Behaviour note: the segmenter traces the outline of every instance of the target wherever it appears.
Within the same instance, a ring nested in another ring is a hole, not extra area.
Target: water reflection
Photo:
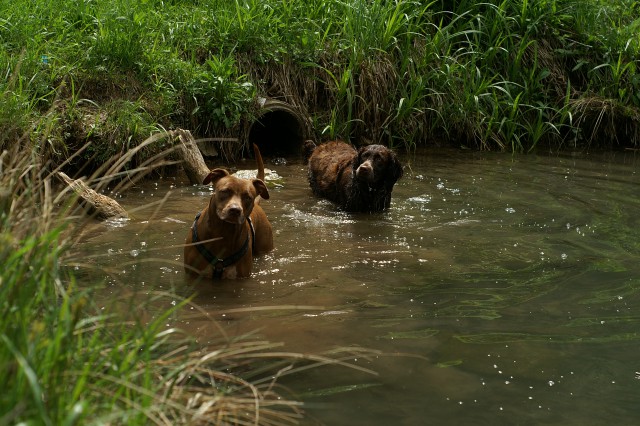
[[[252,278],[235,282],[184,284],[180,249],[194,215],[207,201],[211,191],[173,178],[146,183],[118,200],[129,210],[136,210],[131,220],[121,225],[99,224],[86,232],[80,251],[106,278],[105,299],[137,293],[141,298],[162,290],[189,296],[209,314],[221,320],[228,334],[255,333],[272,341],[283,342],[287,351],[321,352],[340,347],[365,347],[378,354],[353,361],[379,372],[376,377],[331,366],[285,379],[285,383],[305,397],[309,414],[330,425],[443,424],[595,424],[613,421],[628,424],[640,421],[637,399],[637,339],[640,278],[638,263],[640,240],[637,160],[633,155],[515,156],[501,154],[436,151],[403,158],[409,166],[393,192],[392,209],[375,215],[345,214],[327,202],[313,198],[307,185],[305,168],[298,162],[270,166],[279,178],[264,206],[274,228],[275,251],[257,260]],[[211,331],[194,311],[174,322],[206,342]],[[171,306],[171,300],[158,298],[156,309]]]

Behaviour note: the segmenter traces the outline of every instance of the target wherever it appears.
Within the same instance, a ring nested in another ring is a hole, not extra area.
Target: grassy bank
[[[385,0],[241,0],[159,1],[17,0],[0,5],[0,128],[0,146],[8,147],[25,134],[33,135],[31,143],[44,140],[50,156],[60,160],[88,141],[92,144],[81,159],[98,162],[124,151],[164,128],[187,127],[198,137],[237,137],[256,112],[256,96],[275,98],[291,103],[311,118],[316,138],[345,137],[357,143],[371,141],[409,148],[419,145],[447,145],[496,150],[528,151],[542,145],[560,149],[577,146],[636,147],[640,139],[639,2],[627,0],[492,1],[488,2]]]

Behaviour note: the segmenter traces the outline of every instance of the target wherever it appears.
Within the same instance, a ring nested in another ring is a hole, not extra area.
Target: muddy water
[[[181,245],[196,212],[208,202],[209,188],[188,185],[182,177],[147,182],[126,193],[119,201],[129,210],[138,209],[129,223],[93,227],[80,247],[105,279],[105,300],[135,293],[139,297],[165,291],[193,297],[196,303],[221,321],[229,335],[253,332],[257,337],[284,344],[282,351],[318,353],[338,348],[366,348],[376,352],[350,358],[353,363],[376,371],[377,376],[341,367],[316,368],[281,380],[306,403],[305,411],[314,419],[328,425],[514,424],[529,425],[639,424],[640,420],[640,362],[638,357],[640,316],[640,190],[639,159],[632,154],[533,156],[436,151],[404,156],[405,175],[394,190],[391,210],[380,214],[347,214],[310,194],[303,164],[292,158],[284,165],[266,164],[281,177],[270,185],[271,199],[262,203],[275,230],[275,252],[256,261],[252,278],[240,281],[186,285],[181,265]],[[180,326],[205,343],[215,331],[195,314],[177,318],[166,326]],[[166,308],[176,301],[159,298],[155,308]]]

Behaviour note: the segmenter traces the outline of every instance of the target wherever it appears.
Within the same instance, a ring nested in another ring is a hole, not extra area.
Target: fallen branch
[[[78,203],[83,207],[87,214],[94,217],[99,220],[104,220],[114,218],[128,218],[128,214],[124,208],[115,200],[105,195],[98,193],[89,187],[80,179],[73,180],[63,172],[58,172],[58,177],[68,185],[75,193],[78,197]]]
[[[176,145],[177,149],[177,154],[183,162],[184,169],[187,176],[192,184],[201,184],[210,171],[205,162],[202,154],[195,141],[195,140],[190,131],[182,129],[177,129],[169,133],[174,137],[178,137],[180,143]]]

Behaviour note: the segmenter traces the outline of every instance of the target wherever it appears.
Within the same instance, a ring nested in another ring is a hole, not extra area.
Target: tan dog
[[[208,206],[198,213],[190,231],[187,236],[184,251],[184,261],[185,271],[192,276],[203,275],[216,279],[225,278],[240,278],[249,277],[251,273],[253,256],[266,253],[274,249],[272,228],[265,213],[258,203],[260,197],[268,199],[269,193],[264,181],[264,164],[258,148],[254,143],[254,151],[258,167],[257,178],[250,180],[237,178],[224,169],[214,169],[205,177],[203,184],[213,183],[216,192],[210,198]]]

